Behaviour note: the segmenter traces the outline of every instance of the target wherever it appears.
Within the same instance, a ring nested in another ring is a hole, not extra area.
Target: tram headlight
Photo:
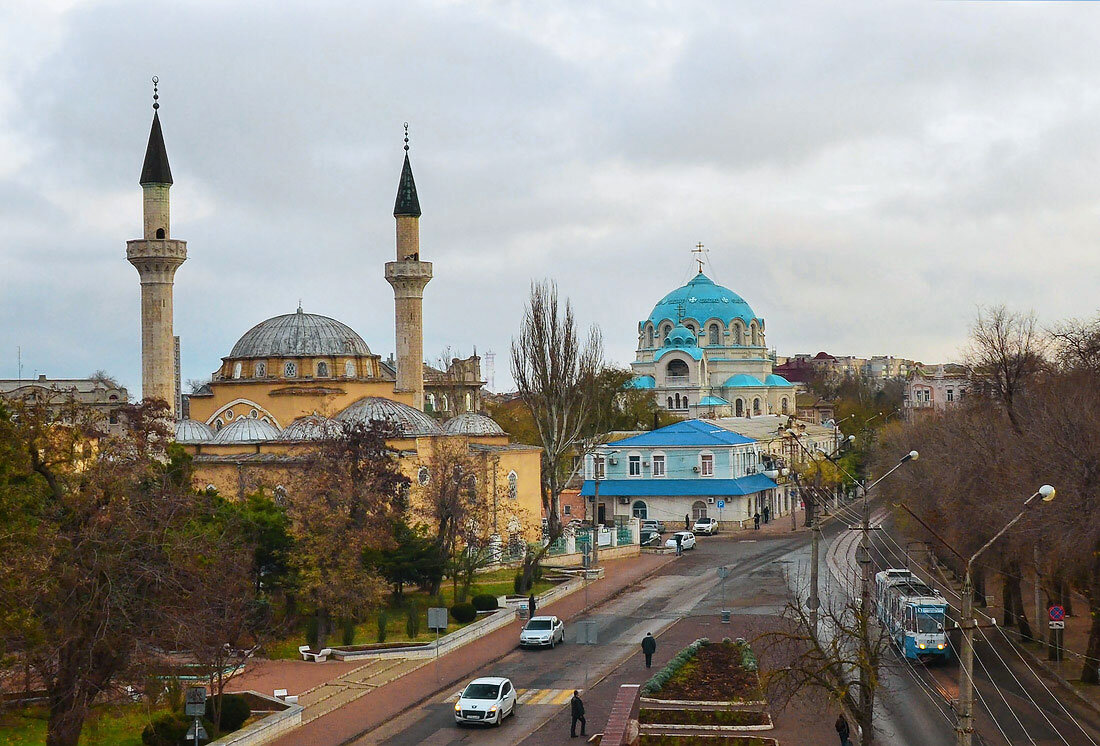
[[[923,650],[926,649],[926,644],[922,643],[921,643],[918,645],[919,649]]]
[[[945,649],[946,645],[941,643],[936,647],[941,650]]]

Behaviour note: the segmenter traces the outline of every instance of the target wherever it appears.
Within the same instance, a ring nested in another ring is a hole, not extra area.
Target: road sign
[[[1059,630],[1064,629],[1065,623],[1064,621],[1051,621],[1048,623],[1050,629],[1055,630]]]
[[[1049,619],[1052,621],[1063,621],[1065,617],[1065,610],[1063,606],[1059,605],[1053,605],[1048,608]]]
[[[205,715],[206,691],[204,687],[189,687],[186,692],[185,701],[185,715],[189,717],[201,717]]]
[[[722,510],[725,506],[725,501],[720,499],[717,502],[717,508]]]
[[[189,729],[186,735],[185,740],[198,742],[208,740],[209,737],[202,724],[196,720]]]
[[[448,611],[446,607],[432,607],[427,610],[428,626],[429,630],[446,630],[448,625]]]
[[[595,621],[582,621],[577,624],[577,643],[584,645],[597,645],[597,627]]]

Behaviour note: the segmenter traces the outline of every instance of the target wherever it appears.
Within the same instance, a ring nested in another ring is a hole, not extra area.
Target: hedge
[[[709,638],[699,638],[678,653],[659,671],[644,684],[641,690],[641,696],[648,696],[661,689],[670,678],[692,658],[701,647],[709,644]]]
[[[498,607],[497,597],[489,594],[477,594],[472,599],[472,603],[476,610],[481,611],[487,611],[496,610]]]
[[[459,603],[451,606],[451,614],[456,621],[463,624],[473,622],[477,615],[476,609],[473,604],[469,603]]]

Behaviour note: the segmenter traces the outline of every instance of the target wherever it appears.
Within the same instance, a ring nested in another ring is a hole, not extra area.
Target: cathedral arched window
[[[316,370],[316,377],[328,377],[329,374],[327,362],[322,361],[317,363]]]
[[[355,364],[353,360],[347,360],[345,363],[345,376],[349,378],[355,377]]]
[[[675,402],[675,408],[680,410],[680,406],[681,398],[679,394],[676,394],[674,398]]]
[[[719,345],[719,327],[717,323],[712,323],[709,328],[709,336],[708,343],[711,345]]]
[[[158,228],[156,231],[156,238],[159,239],[163,239],[166,237],[164,228]]]
[[[761,414],[761,402],[759,398],[754,398],[753,403],[753,414],[757,415]]]
[[[668,377],[679,377],[686,378],[689,374],[689,369],[686,363],[683,360],[675,359],[669,362],[666,369],[666,373]]]
[[[740,346],[744,344],[743,330],[740,324],[734,324],[734,340],[736,345]]]
[[[263,378],[267,376],[266,367],[266,361],[259,361],[255,363],[254,370],[254,377],[259,378]]]
[[[781,400],[781,414],[788,414],[788,400],[785,396]]]
[[[651,349],[654,345],[654,340],[653,329],[651,326],[646,328],[646,347]]]
[[[735,403],[735,414],[738,418],[744,416],[744,403],[742,399],[738,398]]]
[[[672,409],[674,408],[673,403],[673,398],[668,396],[667,401],[667,408],[671,410]]]
[[[284,365],[284,376],[287,378],[293,378],[297,376],[297,364],[292,361],[287,361]]]
[[[757,327],[754,322],[751,326],[751,340],[753,346],[758,346],[759,343],[758,338],[758,331]]]

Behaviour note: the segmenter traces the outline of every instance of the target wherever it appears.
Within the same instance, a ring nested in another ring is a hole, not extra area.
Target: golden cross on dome
[[[695,261],[698,263],[698,273],[702,274],[703,270],[704,258],[708,251],[701,242],[698,242],[692,250],[692,253],[696,255]]]

